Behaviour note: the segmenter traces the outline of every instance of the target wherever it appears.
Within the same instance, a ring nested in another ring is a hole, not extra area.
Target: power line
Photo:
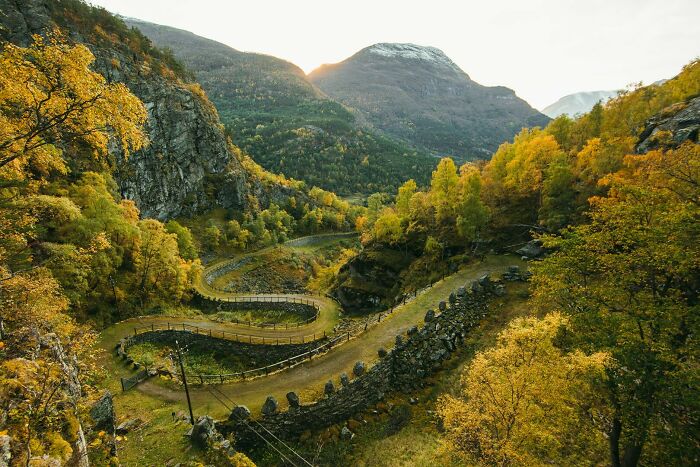
[[[253,419],[253,422],[257,424],[261,428],[290,451],[307,465],[313,467],[313,464],[308,461],[282,440],[275,435],[263,425],[258,421]],[[238,407],[239,405],[227,395],[218,389],[219,388],[214,387],[213,389],[223,396],[226,399],[235,406]]]
[[[295,467],[297,467],[295,463],[293,462],[286,456],[272,443],[268,440],[262,435],[254,429],[250,425],[247,420],[241,419],[249,429],[264,441],[268,445],[280,455],[282,459],[288,462]],[[233,410],[225,403],[213,392],[212,392],[211,388],[207,387],[209,391],[223,406],[227,408],[227,410]]]

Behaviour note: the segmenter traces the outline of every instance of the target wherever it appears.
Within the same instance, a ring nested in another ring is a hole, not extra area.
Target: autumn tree
[[[511,322],[499,336],[494,347],[478,352],[462,376],[460,387],[456,396],[443,396],[438,403],[438,411],[446,430],[445,443],[447,448],[462,455],[470,462],[488,465],[578,465],[599,463],[605,456],[603,436],[598,424],[605,415],[605,405],[600,403],[598,384],[604,376],[607,353],[597,353],[587,355],[580,351],[566,352],[556,346],[557,335],[567,326],[567,319],[561,314],[553,313],[540,320],[536,318],[519,318]]]
[[[174,220],[171,220],[166,223],[165,227],[168,232],[176,235],[179,252],[183,259],[188,260],[195,260],[198,256],[197,250],[191,232],[187,227],[183,226]]]
[[[487,221],[488,215],[487,209],[481,198],[481,191],[482,183],[480,171],[473,164],[465,164],[460,168],[459,187],[459,196],[456,211],[457,216],[456,223],[457,231],[460,237],[470,242],[477,240]]]
[[[410,179],[403,184],[398,190],[396,197],[396,209],[397,213],[400,217],[405,219],[409,217],[410,213],[410,203],[411,199],[416,192],[417,186],[414,180]]]
[[[431,202],[435,210],[435,218],[438,223],[445,223],[455,219],[455,213],[456,201],[458,197],[458,189],[459,179],[457,173],[457,169],[452,159],[448,158],[442,158],[432,175],[430,192]]]
[[[390,245],[395,245],[402,239],[404,231],[401,224],[401,220],[394,209],[390,208],[386,208],[381,214],[373,226],[373,238],[378,242]]]
[[[590,222],[565,231],[561,236],[544,236],[542,240],[554,253],[536,266],[533,279],[535,303],[544,308],[555,304],[570,316],[572,328],[569,345],[590,352],[607,352],[613,357],[606,367],[606,392],[611,413],[607,426],[610,462],[614,466],[633,466],[639,463],[689,465],[700,455],[697,418],[687,415],[700,409],[696,388],[700,385],[697,357],[698,313],[698,279],[700,275],[700,145],[688,143],[677,149],[626,157],[623,171],[607,178],[609,189],[607,197],[593,198]]]
[[[124,153],[141,148],[146,141],[142,126],[146,119],[146,111],[142,103],[122,83],[108,83],[103,76],[89,69],[95,57],[84,45],[67,45],[58,34],[45,39],[36,35],[32,46],[25,48],[6,43],[0,55],[0,170],[7,176],[25,178],[29,173],[46,174],[51,171],[66,172],[66,164],[64,151],[69,145],[78,143],[89,148],[94,156],[106,155],[109,140],[117,140]]]

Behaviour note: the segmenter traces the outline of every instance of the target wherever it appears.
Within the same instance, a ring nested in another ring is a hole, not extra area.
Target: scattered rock
[[[294,392],[288,392],[286,395],[287,400],[290,407],[291,408],[295,409],[300,407],[300,400],[298,395]]]
[[[354,366],[353,369],[353,374],[358,377],[364,374],[366,370],[365,364],[361,361],[357,361]]]
[[[116,427],[116,434],[121,435],[127,434],[127,433],[141,425],[142,420],[138,418],[130,419],[123,422]]]
[[[278,408],[278,403],[275,397],[270,394],[266,399],[262,407],[261,411],[264,416],[269,416],[273,415],[277,412]]]

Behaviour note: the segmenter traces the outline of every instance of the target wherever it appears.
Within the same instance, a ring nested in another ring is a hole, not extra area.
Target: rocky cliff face
[[[97,58],[93,67],[109,80],[123,82],[143,101],[148,110],[147,132],[151,143],[148,147],[133,154],[126,160],[116,147],[113,152],[114,173],[123,197],[134,200],[144,216],[165,219],[176,216],[193,214],[218,205],[228,208],[246,209],[247,194],[252,190],[267,199],[269,194],[245,171],[236,155],[230,151],[215,109],[197,87],[174,77],[170,70],[165,70],[149,57],[127,46],[122,38],[99,34],[99,30],[83,17],[86,11],[98,16],[97,20],[119,21],[108,13],[90,8],[77,1],[54,2],[45,0],[0,0],[0,39],[26,46],[31,40],[31,35],[43,33],[56,23],[68,32],[70,39],[86,44]]]
[[[687,102],[674,105],[648,120],[644,129],[640,135],[636,150],[639,154],[661,147],[667,148],[680,146],[684,141],[698,142],[700,130],[700,97],[695,97]]]
[[[506,87],[486,87],[475,82],[439,49],[411,44],[382,43],[365,48],[346,60],[337,64],[323,66],[309,74],[311,81],[332,97],[362,112],[369,122],[388,134],[440,155],[451,155],[461,160],[487,157],[503,142],[510,139],[524,127],[546,124],[549,119],[531,107]]]

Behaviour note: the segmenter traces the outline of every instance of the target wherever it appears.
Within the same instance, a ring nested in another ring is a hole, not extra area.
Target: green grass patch
[[[196,342],[189,345],[184,355],[183,360],[186,372],[190,374],[224,374],[242,371],[248,368],[248,362],[241,358],[222,352],[213,351],[204,344]],[[171,346],[164,344],[147,342],[133,345],[129,347],[128,353],[135,361],[146,365],[174,369],[170,356],[175,351]]]

